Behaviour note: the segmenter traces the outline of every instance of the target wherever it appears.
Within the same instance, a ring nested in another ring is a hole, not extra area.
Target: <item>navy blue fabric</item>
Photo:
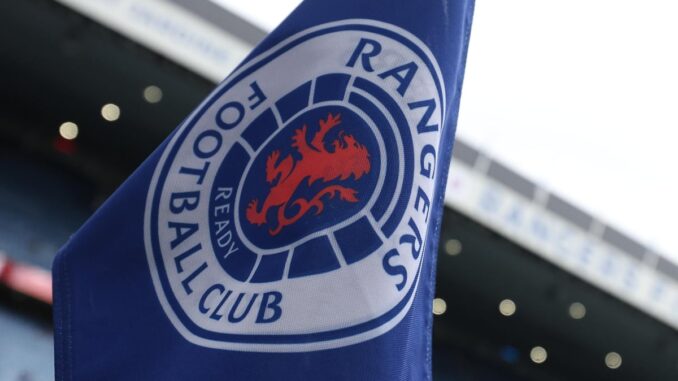
[[[425,380],[431,379],[431,301],[433,297],[437,246],[442,210],[442,201],[456,124],[461,86],[473,9],[473,0],[306,0],[286,20],[259,45],[249,57],[253,57],[294,33],[322,23],[353,18],[373,19],[393,24],[411,32],[426,44],[433,53],[441,68],[447,95],[447,124],[443,130],[437,169],[438,198],[433,201],[426,255],[414,304],[403,320],[387,333],[362,343],[336,349],[302,353],[255,353],[208,349],[192,344],[183,338],[171,324],[161,307],[153,287],[145,254],[143,222],[147,193],[153,172],[166,141],[138,169],[65,245],[54,262],[56,379],[60,381],[157,380]]]

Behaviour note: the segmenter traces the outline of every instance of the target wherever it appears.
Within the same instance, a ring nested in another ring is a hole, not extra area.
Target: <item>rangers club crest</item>
[[[418,286],[432,211],[439,201],[435,186],[437,160],[445,111],[445,96],[439,68],[427,47],[412,34],[392,25],[366,20],[348,20],[317,26],[294,35],[248,61],[232,74],[180,127],[165,146],[150,185],[145,216],[145,246],[153,282],[160,304],[177,331],[192,343],[209,348],[245,351],[286,352],[328,349],[353,344],[379,336],[394,327],[408,313]]]

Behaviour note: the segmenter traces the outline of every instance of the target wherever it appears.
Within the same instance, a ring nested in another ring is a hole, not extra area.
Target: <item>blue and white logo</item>
[[[145,219],[145,245],[155,290],[170,321],[187,340],[201,346],[239,351],[292,352],[335,348],[371,339],[391,329],[408,313],[418,285],[433,200],[439,197],[435,187],[436,167],[445,110],[445,97],[439,68],[426,46],[410,33],[392,25],[366,20],[349,20],[317,26],[294,35],[240,67],[185,121],[164,150],[149,188]]]

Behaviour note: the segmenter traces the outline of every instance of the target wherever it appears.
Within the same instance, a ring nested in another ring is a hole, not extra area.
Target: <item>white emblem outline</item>
[[[193,333],[179,320],[172,306],[169,305],[165,290],[160,280],[151,241],[152,231],[152,215],[149,211],[153,208],[154,194],[159,191],[157,187],[160,177],[160,168],[165,162],[169,155],[170,148],[175,146],[180,135],[186,128],[190,121],[194,120],[198,112],[203,109],[208,102],[235,78],[258,63],[268,58],[289,43],[304,36],[321,30],[339,26],[361,25],[379,28],[393,33],[407,40],[418,47],[434,70],[430,74],[440,83],[438,90],[440,98],[441,126],[444,126],[444,122],[446,99],[445,90],[442,84],[442,75],[436,61],[427,46],[415,36],[403,29],[391,24],[371,20],[359,19],[350,19],[320,25],[307,29],[287,38],[241,66],[221,83],[180,126],[170,140],[162,153],[152,177],[146,204],[146,211],[144,219],[144,242],[153,284],[162,308],[169,319],[182,336],[192,343],[208,348],[259,352],[297,352],[321,350],[345,346],[368,340],[386,333],[402,320],[409,311],[416,295],[423,257],[420,260],[416,275],[416,279],[412,285],[406,305],[393,317],[385,323],[367,331],[361,332],[355,335],[318,341],[299,343],[280,343],[272,344],[224,342],[204,338]],[[411,187],[416,189],[416,182]],[[425,236],[422,242],[426,242]]]

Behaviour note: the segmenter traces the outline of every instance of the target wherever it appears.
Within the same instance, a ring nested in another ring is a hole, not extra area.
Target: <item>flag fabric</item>
[[[54,263],[56,376],[59,381],[139,380],[431,380],[431,330],[436,255],[448,167],[451,156],[473,8],[471,0],[306,0],[246,58],[244,62],[210,94],[62,248]]]

